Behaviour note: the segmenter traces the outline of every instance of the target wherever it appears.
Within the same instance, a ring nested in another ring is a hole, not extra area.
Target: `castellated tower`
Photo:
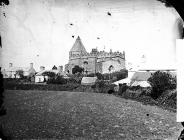
[[[86,50],[79,36],[78,37],[76,40],[69,53],[69,60],[68,64],[65,65],[65,71],[72,74],[72,71],[73,67],[77,65],[84,68],[84,73],[88,74],[91,73],[98,73],[96,72],[103,73],[109,73],[109,67],[111,68],[110,72],[119,71],[125,68],[125,52],[121,53],[122,52],[112,52],[112,49],[110,52],[100,51],[96,50],[98,49],[92,49],[92,50],[89,54]]]

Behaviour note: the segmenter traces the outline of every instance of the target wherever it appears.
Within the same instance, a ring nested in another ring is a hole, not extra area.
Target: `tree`
[[[55,78],[56,74],[54,72],[48,71],[46,71],[41,74],[44,76],[48,76],[50,78]]]
[[[24,76],[24,71],[22,70],[17,70],[15,74],[19,76],[21,78],[25,77]]]
[[[148,80],[149,81],[151,86],[152,86],[152,91],[151,96],[155,99],[156,99],[165,91],[169,89],[177,88],[175,87],[176,83],[173,82],[176,82],[175,76],[174,78],[171,74],[164,72],[158,71],[154,73]]]
[[[72,74],[80,73],[84,72],[84,68],[80,67],[77,65],[72,69]]]
[[[99,80],[103,80],[104,78],[102,74],[98,72],[97,71],[96,75]]]

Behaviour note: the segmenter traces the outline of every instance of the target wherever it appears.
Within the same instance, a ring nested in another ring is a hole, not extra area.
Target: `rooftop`
[[[70,51],[71,52],[80,52],[87,53],[87,52],[79,36],[78,36],[75,42]]]

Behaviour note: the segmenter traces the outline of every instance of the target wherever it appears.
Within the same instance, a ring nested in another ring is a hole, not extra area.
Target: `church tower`
[[[75,55],[86,54],[87,52],[79,36],[78,36],[76,40],[69,53],[70,58],[73,56],[71,55]]]

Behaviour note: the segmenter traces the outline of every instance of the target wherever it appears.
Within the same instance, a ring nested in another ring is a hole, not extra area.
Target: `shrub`
[[[17,75],[21,78],[25,77],[24,76],[24,71],[22,70],[18,70],[16,71],[16,75]]]
[[[174,77],[172,77],[172,75],[168,73],[159,71],[158,71],[154,73],[148,80],[150,83],[152,87],[151,97],[154,99],[156,99],[165,91],[169,89],[173,89],[176,88],[176,78]]]
[[[53,78],[57,77],[55,76],[57,75],[53,72],[49,71],[46,71],[42,73],[43,76],[47,76],[52,79]]]
[[[176,110],[176,102],[177,98],[176,100],[177,94],[177,93],[176,89],[172,90],[168,90],[162,93],[162,94],[157,100],[160,105],[166,106],[171,108],[175,108]]]
[[[118,95],[122,96],[121,95],[128,89],[128,86],[125,84],[119,84],[119,88]]]
[[[52,78],[48,79],[47,84],[66,84],[67,82],[68,81],[61,76],[57,76],[56,78]]]
[[[107,93],[111,94],[115,92],[114,89],[114,87],[117,85],[111,84],[103,80],[99,80],[95,83],[96,84],[91,86],[91,88],[95,91],[93,92],[102,93]]]
[[[72,74],[81,73],[84,71],[84,68],[80,67],[77,65],[72,69]]]
[[[75,83],[80,83],[80,79],[70,77],[70,78],[67,79],[67,83],[69,84],[72,83],[70,84]]]
[[[100,73],[96,73],[97,78],[100,80],[104,80],[104,78],[102,74]]]
[[[120,69],[120,73],[119,71],[116,76],[118,81],[119,80],[126,78],[127,76],[128,78],[128,70],[124,69],[122,69],[121,71]]]
[[[96,84],[90,87],[92,88],[96,91],[94,92],[105,93],[105,86],[106,88],[105,84],[106,86],[105,81],[101,80],[102,81],[98,81],[95,83]]]
[[[47,85],[39,84],[28,84],[12,83],[6,83],[4,87],[6,88],[4,89],[15,90],[46,90],[61,91],[72,91],[78,87],[79,87],[79,84],[65,84],[61,85],[55,84],[47,84],[49,85],[45,84]]]
[[[109,74],[105,73],[107,74],[103,74],[103,79],[105,80],[109,80]]]
[[[111,84],[107,86],[108,88],[107,87],[108,91],[107,90],[108,94],[116,93],[115,92],[114,88],[117,86],[115,84]]]

